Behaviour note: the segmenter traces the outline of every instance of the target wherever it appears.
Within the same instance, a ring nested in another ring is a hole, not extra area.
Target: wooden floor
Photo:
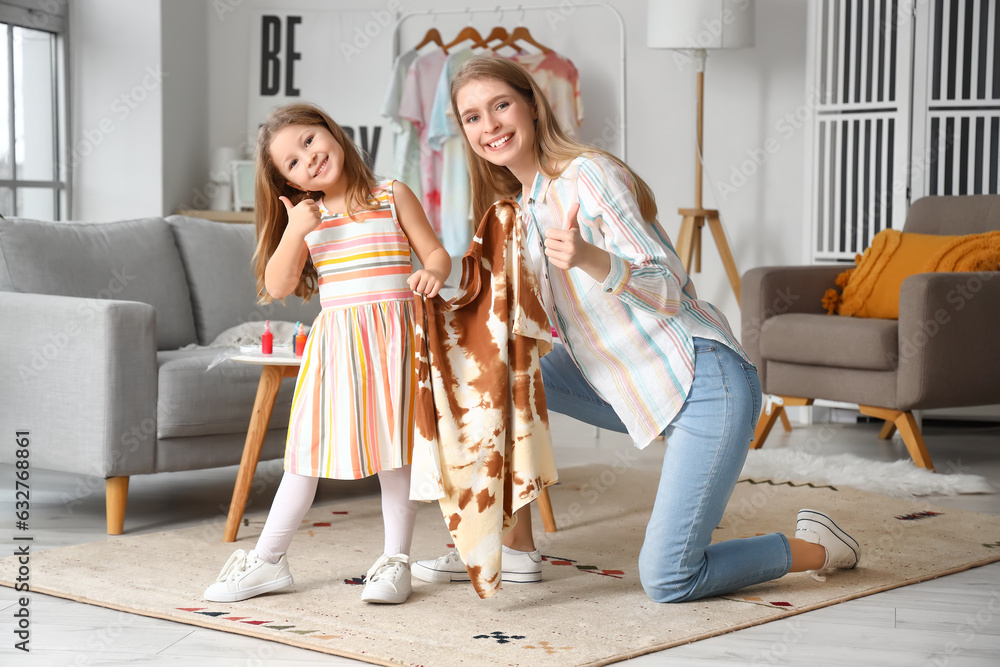
[[[645,667],[653,665],[821,665],[978,666],[1000,666],[1000,567],[998,563],[645,656],[623,663]],[[0,588],[0,665],[84,666],[137,664],[212,667],[304,667],[308,665],[358,665],[362,663],[264,641],[114,611],[36,594],[31,594],[31,654],[13,650],[12,615],[16,596],[10,588]],[[221,528],[237,471],[233,468],[133,477],[125,528],[130,535],[216,522]],[[33,471],[31,479],[31,532],[36,550],[105,539],[103,479]],[[925,426],[926,444],[939,472],[972,472],[987,477],[1000,488],[1000,426]],[[895,460],[907,456],[900,440],[877,441],[878,425],[836,425],[797,426],[792,433],[773,431],[767,447],[812,448],[821,441],[820,455],[849,452],[875,460]],[[594,429],[555,415],[553,421],[558,467],[613,461],[617,451],[632,446],[625,437],[602,431],[596,438]],[[14,517],[13,467],[0,465],[0,542],[5,553],[11,549]],[[932,499],[933,505],[1000,514],[1000,494]],[[370,493],[376,503],[377,483],[321,483],[319,500]],[[280,462],[269,462],[261,466],[258,477],[268,483],[250,498],[255,507],[268,506],[280,477]],[[653,465],[658,452],[652,447],[644,453]],[[176,563],[150,563],[150,567],[178,567]]]

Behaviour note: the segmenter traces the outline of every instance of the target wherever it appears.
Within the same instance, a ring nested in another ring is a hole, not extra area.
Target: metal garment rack
[[[560,4],[501,6],[490,8],[434,9],[407,12],[400,15],[395,25],[392,42],[393,46],[393,62],[400,53],[400,30],[403,24],[412,17],[434,15],[488,13],[501,15],[508,12],[520,12],[522,16],[529,11],[558,11],[566,9],[566,3]],[[581,8],[606,8],[614,14],[618,22],[621,48],[620,67],[619,131],[621,139],[621,159],[625,162],[627,151],[626,115],[626,50],[625,23],[619,11],[607,2],[572,2],[571,7],[575,10]]]

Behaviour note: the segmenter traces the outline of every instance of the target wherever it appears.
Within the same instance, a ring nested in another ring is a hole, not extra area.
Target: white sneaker
[[[452,551],[444,556],[431,560],[416,561],[411,567],[413,576],[423,581],[431,583],[444,583],[467,582],[471,580],[465,565],[457,551]],[[509,583],[536,583],[541,581],[541,555],[539,551],[510,553],[505,546],[502,552],[501,581]]]
[[[852,569],[856,567],[860,558],[860,547],[857,541],[840,528],[830,517],[818,511],[807,509],[803,509],[798,512],[795,537],[805,541],[823,546],[826,551],[826,558],[823,567],[816,571],[810,571],[813,576],[822,581],[822,574],[832,569]]]
[[[241,549],[232,554],[218,576],[216,582],[210,585],[204,592],[204,599],[214,602],[238,602],[268,592],[283,588],[293,583],[286,556],[283,554],[277,563],[272,564],[259,557],[253,549],[248,552]]]
[[[542,580],[541,567],[542,558],[540,553],[537,549],[531,552],[514,552],[503,546],[502,554],[501,575],[502,582],[513,583],[537,583]]]
[[[452,551],[444,556],[434,559],[416,561],[411,567],[412,575],[418,579],[426,582],[435,584],[471,581],[465,565],[457,551]]]
[[[366,574],[365,579],[366,584],[362,592],[361,601],[372,603],[398,604],[406,601],[412,592],[409,556],[404,554],[398,554],[391,556],[383,554],[373,565]]]

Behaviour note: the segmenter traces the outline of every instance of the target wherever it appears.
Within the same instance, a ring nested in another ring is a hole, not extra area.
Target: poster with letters
[[[380,112],[390,75],[392,62],[391,43],[395,19],[390,7],[377,10],[292,10],[288,9],[260,10],[251,22],[248,136],[255,137],[259,126],[274,107],[297,102],[309,102],[318,105],[353,137],[356,145],[368,156],[377,176],[392,176],[393,126]]]

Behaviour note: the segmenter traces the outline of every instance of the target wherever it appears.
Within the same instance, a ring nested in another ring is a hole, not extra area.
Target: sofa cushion
[[[101,298],[148,303],[156,309],[157,349],[174,349],[195,342],[195,331],[189,291],[180,256],[169,226],[161,217],[108,223],[48,222],[19,219],[0,220],[0,290],[89,298]]]
[[[321,308],[316,296],[307,303],[294,296],[288,298],[285,306],[278,302],[258,305],[252,263],[255,242],[253,225],[224,223],[183,216],[171,216],[166,219],[173,230],[186,272],[194,313],[198,342],[203,345],[209,344],[222,332],[245,322],[269,319],[312,323]]]
[[[791,313],[768,318],[761,327],[760,350],[763,359],[807,365],[870,370],[892,370],[896,368],[898,353],[898,321],[885,319],[832,318],[826,315]]]
[[[157,355],[158,371],[157,438],[171,438],[192,436],[245,433],[248,428],[260,377],[260,366],[229,361],[222,362],[206,372],[207,368],[224,349],[211,349],[160,351]],[[270,422],[270,428],[286,428],[289,418],[295,378],[285,378],[279,391]]]
[[[897,409],[897,375],[895,371],[881,371],[786,363],[778,361],[766,361],[765,392],[785,396],[805,397]]]

